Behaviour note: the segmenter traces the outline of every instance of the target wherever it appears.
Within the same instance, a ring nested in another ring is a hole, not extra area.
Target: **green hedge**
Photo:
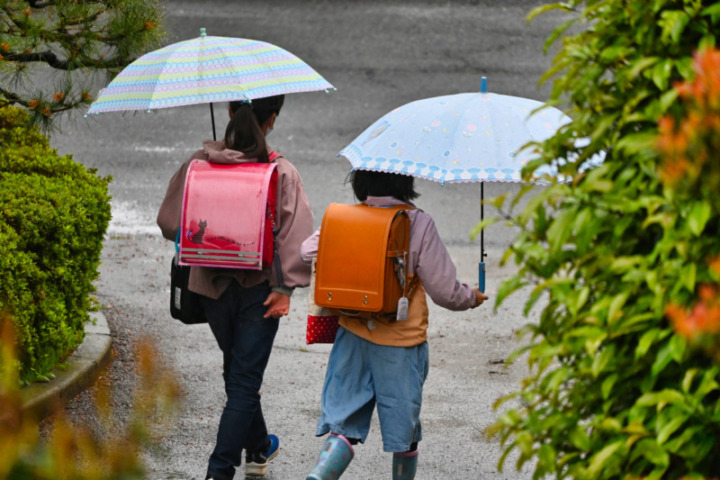
[[[20,378],[24,383],[43,378],[81,343],[84,337],[84,323],[88,321],[93,283],[97,278],[103,239],[111,214],[108,192],[109,177],[98,177],[95,171],[74,162],[71,156],[59,156],[46,139],[36,128],[28,128],[28,116],[23,110],[12,107],[0,107],[0,240],[0,310],[8,311],[14,318],[18,332],[20,353]]]

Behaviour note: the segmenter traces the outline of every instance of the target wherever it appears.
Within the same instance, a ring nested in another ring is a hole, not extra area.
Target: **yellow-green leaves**
[[[679,41],[685,27],[687,26],[691,19],[689,15],[684,10],[666,10],[661,13],[660,19],[658,23],[662,29],[661,40],[666,43],[674,44]]]
[[[711,212],[711,207],[708,201],[698,201],[693,203],[688,216],[688,226],[691,232],[696,236],[700,236],[704,230],[705,226],[710,218]]]
[[[720,171],[691,185],[686,178],[690,154],[666,173],[686,189],[668,192],[660,175],[661,153],[657,148],[660,117],[679,117],[688,106],[673,85],[693,76],[693,52],[702,45],[716,45],[720,35],[720,0],[654,0],[629,2],[621,0],[578,0],[545,5],[534,10],[529,18],[548,12],[568,14],[547,41],[560,49],[541,81],[552,81],[551,102],[569,112],[574,122],[540,146],[538,159],[526,166],[526,178],[542,165],[563,165],[563,179],[546,178],[548,185],[532,195],[512,221],[520,230],[506,256],[521,266],[517,274],[502,285],[500,302],[529,282],[533,284],[524,307],[525,314],[540,310],[525,330],[531,333],[530,343],[520,349],[531,371],[513,398],[522,398],[522,406],[511,409],[513,422],[500,425],[493,431],[519,450],[522,461],[534,460],[535,479],[548,475],[561,479],[583,480],[717,476],[720,375],[712,357],[696,352],[687,339],[675,334],[665,312],[670,302],[687,306],[706,282],[717,282],[720,271]],[[715,165],[720,145],[715,134],[707,138],[712,148],[697,156]],[[705,59],[707,71],[718,72],[716,59]],[[678,151],[686,137],[678,137],[667,144]],[[717,125],[717,116],[696,123],[700,125]],[[601,165],[584,163],[603,154]],[[717,260],[714,274],[707,257]],[[557,419],[572,419],[572,427]]]

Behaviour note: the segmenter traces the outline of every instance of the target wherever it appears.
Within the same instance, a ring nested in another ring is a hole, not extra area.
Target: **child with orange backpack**
[[[479,307],[488,298],[484,293],[456,279],[456,269],[429,215],[414,207],[411,201],[419,196],[414,189],[413,176],[354,169],[349,178],[356,198],[368,206],[379,207],[407,205],[410,218],[410,239],[407,263],[407,283],[414,286],[408,294],[409,304],[407,319],[399,320],[394,317],[340,317],[340,324],[330,356],[322,396],[322,411],[316,431],[317,436],[330,434],[311,473],[306,480],[336,480],[341,476],[354,456],[354,446],[366,440],[372,415],[376,405],[380,424],[384,451],[393,453],[392,480],[413,480],[417,469],[418,444],[422,438],[420,415],[423,385],[429,369],[427,340],[428,312],[426,292],[438,306],[458,311]],[[317,256],[319,240],[322,233],[319,229],[301,245],[302,259],[309,263]],[[352,271],[353,265],[337,266]]]

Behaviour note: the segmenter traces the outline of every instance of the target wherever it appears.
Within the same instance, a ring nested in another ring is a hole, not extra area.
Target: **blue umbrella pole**
[[[211,102],[210,104],[211,118],[212,126],[213,140],[216,140],[215,121],[214,116],[214,112],[213,105]]]
[[[481,258],[479,264],[478,271],[478,289],[483,292],[485,292],[485,264],[484,259],[486,255],[484,251],[484,230],[481,230]],[[481,221],[485,220],[484,219],[484,182],[481,182]]]

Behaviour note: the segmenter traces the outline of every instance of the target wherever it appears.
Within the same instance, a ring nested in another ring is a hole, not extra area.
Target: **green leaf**
[[[575,316],[583,307],[587,301],[589,297],[590,293],[590,287],[585,286],[580,289],[575,291],[571,298],[568,302],[568,307]]]
[[[612,300],[609,307],[607,317],[609,323],[611,324],[618,320],[618,319],[622,314],[622,309],[628,297],[627,293],[620,293],[615,296]]]
[[[576,23],[577,19],[573,19],[566,22],[555,28],[551,34],[547,38],[543,47],[543,53],[546,54],[558,38],[564,34],[566,30]]]
[[[522,274],[518,274],[502,282],[499,288],[496,296],[496,300],[495,307],[496,309],[500,306],[507,296],[518,290],[523,287],[528,283],[523,280]]]
[[[617,451],[622,447],[623,441],[618,440],[605,446],[602,450],[592,456],[589,465],[588,472],[593,475],[597,475],[610,464]]]
[[[697,267],[696,263],[689,263],[682,268],[682,274],[680,278],[684,287],[689,291],[694,292],[695,290]]]
[[[618,379],[618,374],[612,374],[606,378],[603,382],[601,386],[601,392],[603,400],[607,400],[611,393],[614,386]]]
[[[603,371],[607,365],[608,365],[615,355],[615,349],[613,344],[611,347],[603,350],[600,354],[595,356],[592,364],[591,371],[593,378],[597,378]]]
[[[694,203],[690,211],[688,218],[688,225],[692,233],[696,236],[700,236],[702,233],[710,217],[712,209],[708,201],[700,201]]]
[[[656,406],[658,410],[662,410],[667,404],[681,404],[685,402],[685,397],[681,392],[671,389],[665,389],[658,392],[652,392],[644,394],[636,401],[636,405],[641,406]]]
[[[489,200],[486,202],[492,205],[497,209],[500,210],[503,206],[505,202],[507,199],[508,194],[506,192],[505,194],[501,194]]]
[[[657,141],[657,135],[654,133],[641,132],[639,133],[630,134],[623,136],[617,143],[615,147],[626,155],[633,155],[650,149],[654,149]]]
[[[552,223],[548,230],[547,235],[551,254],[556,254],[562,247],[565,243],[571,232],[570,225],[574,218],[574,212],[567,210],[560,214]]]
[[[500,220],[496,217],[490,217],[484,219],[475,226],[470,232],[470,241],[474,241],[475,239],[480,233],[482,231],[488,227],[498,222]]]
[[[679,335],[671,335],[669,345],[670,352],[674,361],[681,364],[687,348],[687,342],[685,338]]]
[[[668,88],[673,65],[671,60],[663,59],[656,63],[650,71],[650,76],[652,81],[659,90],[664,91]]]
[[[531,22],[538,16],[553,10],[558,10],[558,9],[568,12],[573,10],[565,3],[553,3],[534,8],[530,12],[527,16],[526,19],[527,22]]]
[[[577,448],[582,451],[588,451],[591,447],[591,443],[590,438],[587,433],[585,428],[580,426],[576,426],[573,430],[570,435],[570,440],[571,444]]]
[[[684,376],[681,386],[684,393],[689,393],[693,380],[698,373],[698,369],[694,368],[687,371]]]
[[[670,459],[668,453],[659,445],[655,439],[647,438],[638,442],[635,447],[635,450],[654,465],[662,466],[664,467],[668,466]]]
[[[642,57],[637,60],[633,62],[631,67],[627,73],[627,74],[630,79],[634,79],[644,70],[654,65],[660,59],[657,57]]]
[[[659,103],[660,109],[659,114],[664,115],[675,102],[677,99],[679,94],[677,89],[671,89],[661,95]]]
[[[678,10],[666,10],[661,13],[661,18],[658,22],[658,25],[662,27],[662,32],[661,39],[667,42],[670,40],[675,43],[678,42],[683,30],[690,21],[690,17],[684,11]]]
[[[660,350],[652,366],[651,371],[652,378],[656,378],[661,371],[672,361],[675,353],[671,341],[668,341]]]
[[[720,389],[720,386],[716,380],[716,375],[718,375],[718,371],[715,367],[714,369],[708,370],[704,372],[702,380],[695,393],[695,397],[699,400],[703,399],[707,394],[715,391]]]
[[[556,463],[556,451],[550,444],[544,444],[539,447],[538,453],[538,458],[541,463],[546,469],[553,468]]]
[[[516,435],[515,442],[521,452],[526,456],[532,455],[533,451],[533,439],[530,433],[525,431],[522,431]]]
[[[677,412],[670,420],[670,421],[663,425],[659,430],[656,437],[658,445],[663,445],[668,438],[679,428],[687,421],[689,415]]]
[[[622,273],[628,270],[635,269],[642,260],[642,257],[636,255],[634,256],[626,256],[613,258],[610,264],[610,270],[614,273]]]
[[[717,23],[720,19],[720,2],[710,6],[702,10],[701,14],[704,16],[710,16],[713,23]]]

